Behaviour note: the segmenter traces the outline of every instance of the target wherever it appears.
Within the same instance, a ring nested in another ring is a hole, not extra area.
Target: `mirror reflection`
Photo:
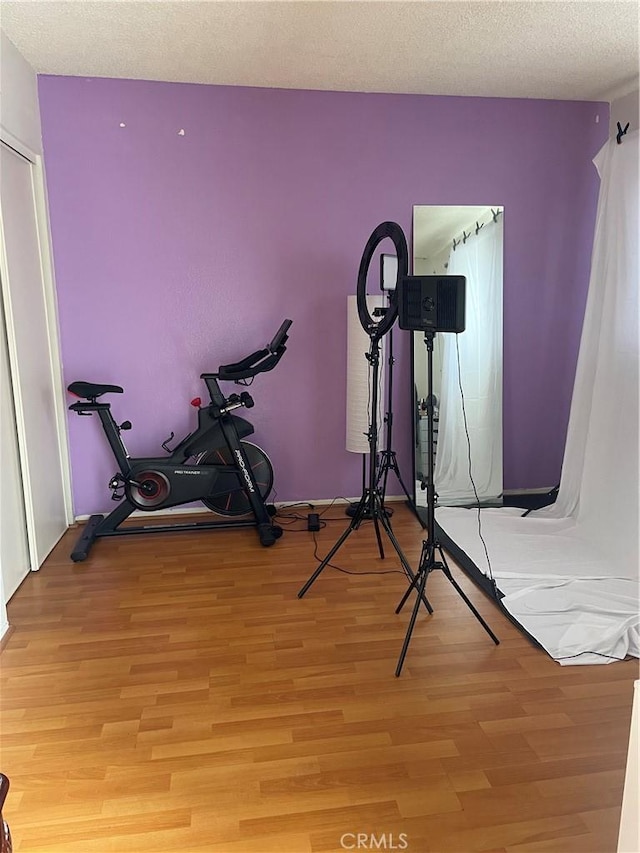
[[[503,236],[504,208],[500,205],[468,206],[440,206],[416,205],[413,209],[413,275],[463,275],[466,279],[465,331],[461,333],[436,333],[433,364],[435,484],[438,505],[498,505],[502,502],[503,480],[502,448]],[[415,501],[418,508],[426,506],[426,496],[422,486],[426,476],[429,449],[427,438],[427,353],[422,332],[412,332],[415,483]]]

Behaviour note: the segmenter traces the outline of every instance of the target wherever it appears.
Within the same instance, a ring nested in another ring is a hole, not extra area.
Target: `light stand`
[[[442,547],[435,534],[435,497],[433,445],[434,433],[433,389],[433,341],[436,333],[429,329],[424,336],[427,349],[427,381],[428,385],[427,404],[428,427],[427,432],[427,447],[428,459],[426,487],[427,507],[427,540],[423,542],[419,566],[416,574],[396,609],[396,615],[401,611],[411,592],[415,589],[418,592],[395,673],[396,677],[400,676],[421,602],[425,601],[426,585],[429,575],[436,570],[441,570],[497,646],[499,641],[453,577],[447,563]],[[440,560],[436,560],[436,553],[440,555]]]
[[[396,454],[392,447],[393,421],[393,367],[394,363],[393,348],[393,329],[390,329],[388,337],[388,350],[389,354],[388,361],[387,384],[387,410],[385,415],[386,431],[386,448],[380,452],[378,460],[378,472],[376,480],[376,486],[379,490],[383,507],[385,498],[389,471],[393,471],[405,494],[409,507],[424,529],[425,524],[418,512],[414,501],[407,489],[401,477]],[[386,507],[387,514],[391,515],[393,511]]]
[[[380,365],[380,335],[374,332],[371,336],[370,352],[366,356],[372,368],[372,385],[371,422],[367,435],[369,446],[369,467],[368,482],[358,503],[350,523],[326,556],[298,593],[298,598],[302,598],[353,531],[358,529],[364,520],[373,520],[380,557],[384,558],[380,526],[384,529],[398,556],[406,575],[413,582],[414,574],[393,532],[377,486],[378,398],[378,384]],[[432,614],[432,609],[422,591],[418,598]]]
[[[368,485],[364,485],[363,492],[349,525],[298,593],[298,598],[302,598],[352,532],[358,529],[363,520],[373,521],[380,557],[384,558],[381,534],[381,526],[389,538],[399,558],[407,578],[414,581],[414,574],[394,534],[378,488],[378,418],[380,351],[380,340],[391,328],[397,319],[398,285],[407,272],[408,258],[406,239],[400,226],[392,222],[382,222],[372,233],[365,247],[358,273],[357,296],[358,315],[363,328],[370,338],[370,348],[367,356],[372,372],[371,420],[368,428],[369,460]],[[367,272],[376,247],[384,238],[390,238],[395,245],[397,260],[396,286],[390,299],[389,307],[379,315],[377,323],[370,313],[366,298]],[[425,605],[430,614],[433,610],[422,592],[417,600]]]

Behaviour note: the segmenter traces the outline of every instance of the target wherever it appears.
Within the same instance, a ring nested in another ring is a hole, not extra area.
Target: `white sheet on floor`
[[[490,567],[478,531],[478,510],[445,507],[436,510],[436,521],[486,576],[495,578],[497,587],[504,595],[502,605],[560,664],[607,663],[629,655],[640,656],[640,585],[634,560],[616,562],[608,556],[606,534],[600,541],[585,534],[585,529],[570,518],[560,519],[540,518],[532,514],[522,517],[523,510],[510,508],[480,510],[481,530],[490,560]]]

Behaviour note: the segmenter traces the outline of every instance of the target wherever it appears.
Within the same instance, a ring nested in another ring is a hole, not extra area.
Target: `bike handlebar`
[[[281,325],[267,348],[256,351],[238,362],[220,366],[217,375],[219,379],[235,381],[252,378],[260,373],[270,371],[276,366],[286,349],[287,333],[292,321],[287,319]]]

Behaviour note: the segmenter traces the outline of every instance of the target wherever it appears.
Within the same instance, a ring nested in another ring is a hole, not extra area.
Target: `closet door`
[[[11,597],[30,569],[27,533],[18,445],[14,412],[4,316],[0,302],[0,469],[2,473],[0,477],[0,564],[5,601]]]
[[[41,263],[41,242],[36,211],[33,164],[8,146],[0,143],[0,220],[2,228],[2,286],[14,404],[31,567],[38,568],[66,529],[65,491],[56,403],[53,364],[56,356],[48,333],[51,326]]]

